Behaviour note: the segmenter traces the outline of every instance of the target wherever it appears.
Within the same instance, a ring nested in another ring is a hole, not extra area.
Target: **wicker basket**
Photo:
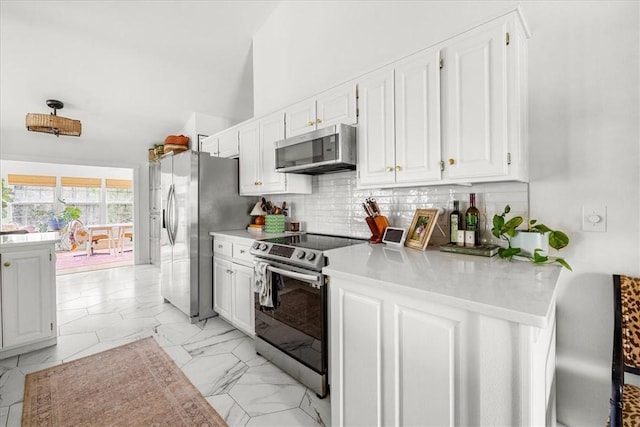
[[[77,136],[81,136],[81,121],[67,118],[51,114],[28,113],[25,120],[26,126],[29,131],[43,132],[58,135]]]

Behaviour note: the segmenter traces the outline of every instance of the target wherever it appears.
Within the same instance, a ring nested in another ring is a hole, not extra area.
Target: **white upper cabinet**
[[[284,138],[284,113],[280,112],[260,119],[247,122],[238,128],[240,161],[239,169],[240,195],[258,195],[292,193],[311,193],[311,177],[306,175],[280,173],[275,171],[275,142]]]
[[[238,132],[237,128],[232,128],[234,129],[227,130],[219,134],[218,135],[218,157],[229,158],[234,158],[239,156],[239,147]]]
[[[396,159],[394,167],[395,171],[395,182],[400,183],[412,183],[436,181],[441,179],[440,162],[441,157],[440,146],[441,137],[440,124],[440,90],[439,49],[433,49],[414,55],[395,65],[395,137]]]
[[[302,101],[289,107],[285,110],[286,120],[286,138],[298,135],[318,129],[341,123],[352,125],[357,122],[356,101],[356,87],[355,83],[351,82],[325,92],[313,98]]]
[[[504,176],[508,174],[507,96],[507,50],[506,39],[507,29],[506,22],[499,22],[492,25],[486,25],[457,38],[442,51],[444,80],[442,105],[444,112],[445,137],[443,146],[445,165],[445,177],[451,179],[463,179]]]
[[[262,146],[261,153],[261,161],[262,175],[260,179],[262,192],[286,192],[286,183],[287,174],[276,172],[275,149],[275,143],[280,140],[284,139],[284,115],[280,113],[260,120],[259,125],[259,138]]]
[[[394,75],[393,68],[387,68],[370,74],[358,82],[359,97],[358,102],[359,113],[358,130],[358,183],[363,186],[377,186],[395,183],[394,113]]]
[[[206,138],[201,141],[200,151],[209,153],[213,156],[227,158],[235,158],[239,156],[239,144],[238,129],[236,126]]]
[[[440,88],[439,49],[433,49],[410,57],[379,72],[368,75],[358,83],[360,114],[358,128],[359,145],[358,182],[361,187],[392,186],[427,183],[441,180],[440,161]]]
[[[526,31],[519,11],[514,11],[375,72],[369,73],[358,80],[359,99],[358,138],[358,186],[362,188],[516,180],[527,181],[527,130]]]

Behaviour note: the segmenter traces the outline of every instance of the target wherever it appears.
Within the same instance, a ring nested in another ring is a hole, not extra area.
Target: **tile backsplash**
[[[312,180],[313,193],[308,195],[274,195],[267,198],[279,205],[285,200],[290,207],[292,219],[299,220],[303,231],[328,234],[368,238],[371,234],[365,220],[366,215],[361,204],[369,197],[375,198],[383,215],[387,216],[392,226],[406,228],[410,227],[416,208],[443,208],[429,243],[439,245],[448,241],[448,215],[453,207],[453,200],[460,200],[460,209],[463,213],[469,205],[469,193],[476,192],[476,205],[481,212],[481,225],[483,229],[483,241],[491,241],[493,237],[490,232],[492,218],[495,213],[501,213],[506,203],[512,207],[511,215],[522,215],[526,220],[529,211],[528,196],[528,184],[516,182],[476,184],[467,186],[457,185],[444,185],[385,189],[357,189],[356,171],[314,176]]]

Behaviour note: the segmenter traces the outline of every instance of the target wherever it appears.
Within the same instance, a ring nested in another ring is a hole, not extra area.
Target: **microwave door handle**
[[[267,266],[268,270],[274,273],[300,280],[317,283],[320,279],[319,275],[305,274],[286,270],[278,268],[279,267]]]

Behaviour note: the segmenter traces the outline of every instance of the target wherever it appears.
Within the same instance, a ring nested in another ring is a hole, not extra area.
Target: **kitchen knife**
[[[376,215],[377,216],[381,214],[381,211],[375,199],[372,198],[371,201],[374,212]]]
[[[370,209],[367,205],[366,203],[362,203],[362,205],[364,209],[367,214],[368,217],[373,217],[373,215]]]
[[[372,213],[373,218],[374,217],[379,215],[380,213],[379,209],[376,209],[376,207],[375,200],[372,198],[368,198],[367,201],[368,206]]]

